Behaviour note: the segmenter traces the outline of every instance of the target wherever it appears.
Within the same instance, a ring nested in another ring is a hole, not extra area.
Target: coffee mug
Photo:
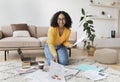
[[[111,30],[111,38],[115,38],[115,30]]]
[[[45,62],[43,61],[39,61],[38,64],[38,68],[43,70],[44,68],[44,64]]]

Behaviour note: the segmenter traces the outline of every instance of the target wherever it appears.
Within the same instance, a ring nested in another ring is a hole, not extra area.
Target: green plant
[[[93,3],[93,0],[90,0],[91,3]]]
[[[86,34],[87,38],[83,40],[84,44],[84,48],[90,49],[88,48],[93,47],[93,43],[96,36],[95,34],[95,30],[93,24],[93,20],[92,20],[88,18],[92,15],[87,15],[87,14],[83,8],[81,10],[82,16],[80,18],[80,25],[83,25],[83,30]]]

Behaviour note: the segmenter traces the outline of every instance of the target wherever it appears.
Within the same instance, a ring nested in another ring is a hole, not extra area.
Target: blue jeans
[[[55,47],[58,57],[58,63],[64,65],[68,65],[69,64],[68,55],[67,48],[63,45],[59,45],[61,46],[57,46]],[[54,59],[52,58],[54,58],[52,53],[51,53],[49,48],[47,43],[44,48],[44,52],[47,60],[48,65],[50,65],[50,61]]]

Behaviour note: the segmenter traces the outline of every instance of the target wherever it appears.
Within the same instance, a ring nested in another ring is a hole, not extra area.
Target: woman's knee
[[[65,59],[67,60],[57,61],[60,63],[58,64],[67,65],[69,64],[69,60]]]

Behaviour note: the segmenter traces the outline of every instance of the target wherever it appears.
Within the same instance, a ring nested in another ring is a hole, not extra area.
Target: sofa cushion
[[[13,33],[13,37],[30,37],[30,35],[28,31],[14,31]]]
[[[7,37],[0,40],[0,47],[7,47],[5,48],[14,47],[19,47],[17,48],[21,47],[23,48],[26,47],[40,47],[40,41],[38,39],[31,37]]]
[[[0,28],[2,32],[2,37],[9,37],[13,36],[13,30],[11,25],[7,25],[5,26],[1,26]],[[34,25],[28,25],[29,32],[31,36],[32,37],[36,37],[36,28],[38,28]]]
[[[28,30],[28,25],[26,24],[11,24],[12,28],[13,31],[20,30]]]
[[[40,37],[46,37],[47,36],[48,28],[49,27],[37,27],[37,35],[38,39]]]
[[[37,32],[36,34],[37,27],[34,25],[27,25],[29,26],[29,30],[31,37],[37,37]]]
[[[47,37],[39,37],[38,40],[40,41],[41,47],[44,47],[47,41]]]
[[[1,26],[0,28],[2,32],[4,38],[5,37],[11,37],[12,36],[12,32],[13,32],[10,25],[9,26],[5,25],[7,26]]]

